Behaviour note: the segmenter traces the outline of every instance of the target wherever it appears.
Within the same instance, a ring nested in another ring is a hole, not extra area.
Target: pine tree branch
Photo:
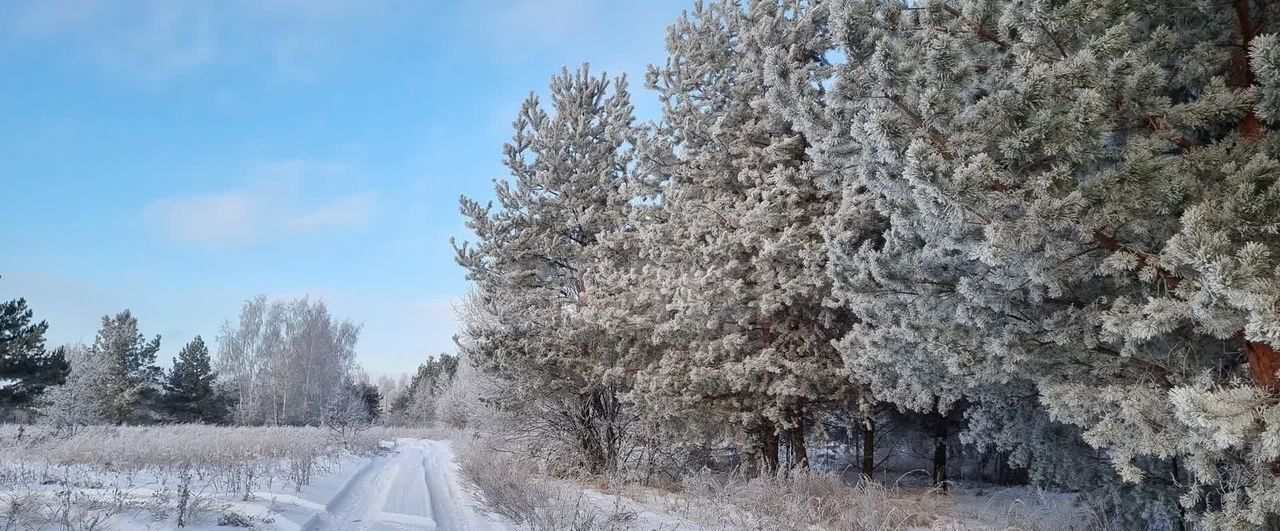
[[[1257,385],[1273,392],[1280,392],[1280,381],[1277,377],[1277,371],[1280,371],[1280,353],[1272,346],[1265,343],[1251,341],[1246,338],[1243,330],[1239,330],[1232,336],[1236,341],[1240,342],[1243,348],[1251,380]],[[1135,256],[1140,269],[1149,266],[1153,268],[1156,274],[1156,278],[1171,289],[1175,289],[1183,279],[1160,267],[1153,264],[1150,256],[1127,248],[1115,238],[1107,235],[1100,230],[1094,232],[1094,239],[1102,248],[1116,252],[1126,252]]]
[[[957,156],[948,143],[945,136],[933,126],[926,123],[923,117],[906,105],[900,97],[893,94],[885,93],[883,97],[889,101],[915,125],[919,128],[924,130],[929,138],[939,150],[943,157],[948,160],[955,160]]]
[[[1093,240],[1102,248],[1114,252],[1125,252],[1136,257],[1138,269],[1149,267],[1154,269],[1157,280],[1164,283],[1170,289],[1176,289],[1183,279],[1167,270],[1155,264],[1151,256],[1129,248],[1113,236],[1108,235],[1101,230],[1095,230],[1092,236]]]
[[[1054,44],[1060,53],[1063,59],[1067,59],[1068,54],[1061,43],[1057,36],[1052,32],[1041,22],[1038,24],[1041,28]]]
[[[995,44],[998,50],[1003,51],[1007,50],[1008,45],[997,36],[986,29],[980,24],[970,20],[963,15],[958,9],[944,2],[940,4],[942,9],[970,27],[974,33],[983,39]]]

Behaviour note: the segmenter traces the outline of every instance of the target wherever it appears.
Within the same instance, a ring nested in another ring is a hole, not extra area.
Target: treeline
[[[224,323],[215,360],[203,339],[198,335],[179,350],[167,372],[156,363],[162,346],[159,335],[148,338],[140,331],[138,320],[128,310],[104,317],[92,345],[68,345],[49,351],[45,345],[46,321],[36,321],[24,298],[0,304],[0,420],[11,422],[42,422],[66,429],[95,424],[144,424],[178,422],[249,425],[369,425],[383,412],[382,396],[357,368],[354,351],[360,327],[331,317],[323,301],[306,299],[271,302],[261,296],[246,302],[236,325]]]
[[[474,288],[461,341],[465,358],[498,382],[483,399],[518,415],[527,433],[560,440],[592,472],[609,473],[627,464],[628,445],[657,442],[670,446],[729,440],[764,468],[805,465],[818,425],[835,416],[852,417],[870,433],[885,408],[920,416],[935,447],[935,481],[945,480],[947,440],[999,452],[1036,485],[1079,492],[1119,526],[1246,528],[1276,524],[1280,497],[1280,379],[1280,138],[1270,126],[1280,111],[1280,43],[1273,35],[1280,7],[1264,2],[1002,2],[963,0],[915,2],[780,0],[700,3],[670,26],[665,63],[649,69],[644,82],[663,106],[659,121],[636,123],[626,79],[567,70],[551,80],[548,106],[533,95],[523,104],[504,152],[510,178],[496,182],[496,205],[461,199],[474,240],[454,246]]]

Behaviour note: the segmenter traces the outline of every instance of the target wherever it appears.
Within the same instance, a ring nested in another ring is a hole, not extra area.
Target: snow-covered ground
[[[970,487],[948,494],[902,492],[898,496],[920,500],[921,513],[917,524],[906,520],[885,519],[884,529],[902,529],[909,531],[1062,531],[1093,529],[1095,521],[1087,510],[1075,505],[1073,495],[1041,491],[1028,487]],[[628,525],[622,527],[631,531],[679,531],[768,529],[769,525],[763,523],[743,509],[730,506],[711,509],[692,507],[686,496],[658,490],[633,487],[621,494],[582,489],[587,500],[604,513],[625,513]]]
[[[382,455],[349,458],[336,470],[295,493],[289,488],[254,492],[254,499],[248,502],[231,502],[231,509],[245,515],[254,515],[262,524],[257,528],[273,530],[362,530],[375,531],[384,530],[499,531],[510,527],[479,514],[475,500],[459,484],[453,454],[447,441],[399,439],[393,452]],[[120,523],[119,529],[157,529],[153,523],[135,520]],[[202,522],[195,529],[216,527],[216,522]]]
[[[298,511],[285,510],[281,514],[299,528],[309,530],[402,530],[481,531],[507,529],[504,525],[491,521],[478,512],[475,502],[459,484],[453,455],[448,442],[401,439],[394,454],[370,457],[352,468],[359,468],[348,474],[336,474],[334,480],[320,483],[341,484],[335,489],[331,487],[321,492],[305,493],[299,497],[262,493],[262,499],[296,507]],[[292,525],[277,528],[296,528]]]
[[[237,527],[282,531],[309,530],[435,530],[496,531],[512,529],[606,529],[610,531],[875,528],[913,530],[1016,529],[1059,530],[1082,529],[1090,520],[1069,495],[967,484],[944,496],[925,489],[899,489],[873,484],[850,486],[837,476],[822,473],[790,475],[771,481],[727,481],[708,473],[688,476],[680,493],[628,484],[606,489],[529,473],[501,456],[464,443],[457,447],[470,479],[484,474],[485,494],[507,502],[499,510],[485,512],[472,490],[465,487],[454,445],[432,433],[363,432],[361,441],[337,441],[316,428],[234,428],[172,426],[84,430],[69,438],[17,438],[16,433],[0,432],[0,529],[60,529],[136,531],[177,528],[180,506],[188,529],[210,530]],[[492,513],[506,514],[525,524],[515,525]]]
[[[224,529],[237,525],[267,530],[442,530],[491,531],[511,528],[480,514],[473,498],[460,486],[450,442],[401,438],[379,452],[363,454],[348,453],[326,465],[301,488],[287,481],[266,481],[253,488],[246,497],[218,487],[212,477],[191,479],[192,509],[186,529]],[[14,522],[13,529],[95,529],[133,531],[177,528],[175,505],[178,489],[172,477],[146,474],[115,474],[94,470],[68,471],[60,477],[55,464],[52,472],[41,472],[47,479],[26,483],[12,482],[0,492],[0,529],[8,529],[7,522]]]

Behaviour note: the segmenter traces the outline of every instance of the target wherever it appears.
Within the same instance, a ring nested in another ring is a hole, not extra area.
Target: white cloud
[[[289,222],[291,227],[301,230],[308,230],[326,227],[363,225],[371,218],[376,204],[376,194],[369,192],[365,192],[342,197],[300,213],[291,218]]]
[[[8,5],[9,23],[0,22],[0,30],[26,43],[69,43],[72,54],[113,72],[150,79],[167,79],[201,67],[230,62],[263,61],[283,76],[296,79],[310,79],[312,66],[342,47],[359,32],[357,22],[370,15],[387,12],[383,1],[337,0],[232,0],[213,2],[194,0],[123,0],[115,3],[102,0],[28,0]]]
[[[171,198],[158,200],[147,206],[144,213],[148,220],[161,225],[172,239],[180,242],[207,245],[216,245],[240,243],[250,241],[258,230],[259,221],[255,219],[263,205],[244,192],[226,192],[183,198]]]
[[[560,42],[582,32],[595,16],[595,7],[584,0],[499,0],[489,7],[496,23],[494,27],[498,36],[508,38],[512,44],[522,42]]]
[[[182,243],[206,246],[227,246],[253,244],[303,232],[362,226],[370,222],[376,209],[378,197],[373,191],[360,191],[318,196],[314,191],[333,178],[335,167],[306,161],[286,161],[263,165],[250,172],[246,184],[235,189],[154,200],[143,209],[143,218],[172,240]]]

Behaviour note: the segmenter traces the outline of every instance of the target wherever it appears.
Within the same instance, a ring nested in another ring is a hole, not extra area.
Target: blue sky
[[[362,0],[111,0],[37,0],[0,2],[0,183],[4,215],[0,228],[0,299],[26,297],[39,318],[49,320],[52,343],[91,342],[101,315],[129,308],[138,316],[145,335],[161,334],[165,360],[196,334],[212,338],[223,320],[236,316],[242,301],[260,293],[273,297],[322,296],[335,314],[364,324],[359,353],[362,365],[373,373],[408,371],[434,352],[452,350],[453,301],[467,289],[447,238],[467,235],[456,207],[459,194],[490,198],[492,179],[504,177],[499,157],[517,107],[531,89],[540,91],[559,68],[589,61],[594,69],[629,73],[638,111],[649,117],[655,113],[654,97],[642,88],[644,65],[663,61],[664,29],[691,1],[482,0],[473,2]]]

